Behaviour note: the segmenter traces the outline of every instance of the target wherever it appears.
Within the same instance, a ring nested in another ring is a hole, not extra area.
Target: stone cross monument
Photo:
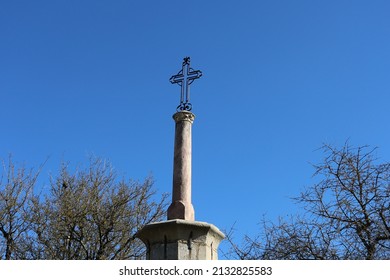
[[[213,260],[218,259],[218,248],[219,244],[225,235],[214,225],[203,222],[195,221],[194,208],[192,204],[191,197],[192,135],[192,125],[196,116],[191,112],[192,106],[190,102],[190,85],[196,79],[202,77],[202,72],[198,70],[193,70],[190,66],[190,58],[187,57],[183,59],[182,70],[177,74],[170,78],[171,83],[181,85],[181,94],[180,103],[177,107],[177,111],[173,116],[175,123],[174,161],[173,174],[172,202],[167,211],[167,221],[149,224],[145,226],[135,235],[142,240],[147,248],[147,259],[156,260]]]

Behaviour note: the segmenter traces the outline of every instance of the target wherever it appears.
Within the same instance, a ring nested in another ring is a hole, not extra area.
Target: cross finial
[[[182,111],[184,110],[189,111],[192,109],[192,105],[190,102],[190,85],[194,80],[199,78],[202,76],[202,72],[199,70],[195,70],[190,67],[190,57],[184,57],[182,67],[178,74],[174,75],[169,79],[172,84],[178,84],[181,88],[181,93],[180,104],[177,108],[177,111]]]

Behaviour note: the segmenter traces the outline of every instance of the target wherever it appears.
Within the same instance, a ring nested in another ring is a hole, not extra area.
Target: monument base
[[[155,223],[152,223],[145,226],[135,236],[143,241],[147,248],[147,260],[218,260],[218,247],[221,241],[225,236],[218,228],[213,225],[204,222],[190,221],[178,219]]]

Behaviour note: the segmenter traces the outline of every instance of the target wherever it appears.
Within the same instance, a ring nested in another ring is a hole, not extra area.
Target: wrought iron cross
[[[173,75],[170,79],[171,84],[178,84],[181,88],[181,95],[180,104],[177,108],[177,111],[182,111],[184,110],[189,111],[192,109],[192,105],[190,102],[190,85],[194,80],[199,78],[202,76],[202,72],[199,70],[195,70],[190,67],[190,57],[185,57],[183,60],[182,68],[177,75]]]

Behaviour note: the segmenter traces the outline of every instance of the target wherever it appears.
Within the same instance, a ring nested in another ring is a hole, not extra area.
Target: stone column
[[[192,149],[191,134],[192,126],[195,116],[194,114],[188,111],[181,111],[174,114],[172,118],[176,121],[175,131],[174,158],[173,177],[172,204],[168,207],[168,220],[177,219],[181,219],[190,221],[194,221],[194,209],[191,200],[191,177]]]
[[[168,221],[147,224],[142,229],[137,232],[136,237],[142,240],[147,248],[147,254],[146,258],[150,260],[214,260],[218,259],[218,247],[221,241],[225,236],[218,228],[211,224],[194,220],[194,209],[191,202],[191,129],[195,117],[190,111],[180,111],[173,116],[176,123],[175,130],[174,160],[172,203],[168,209]]]

